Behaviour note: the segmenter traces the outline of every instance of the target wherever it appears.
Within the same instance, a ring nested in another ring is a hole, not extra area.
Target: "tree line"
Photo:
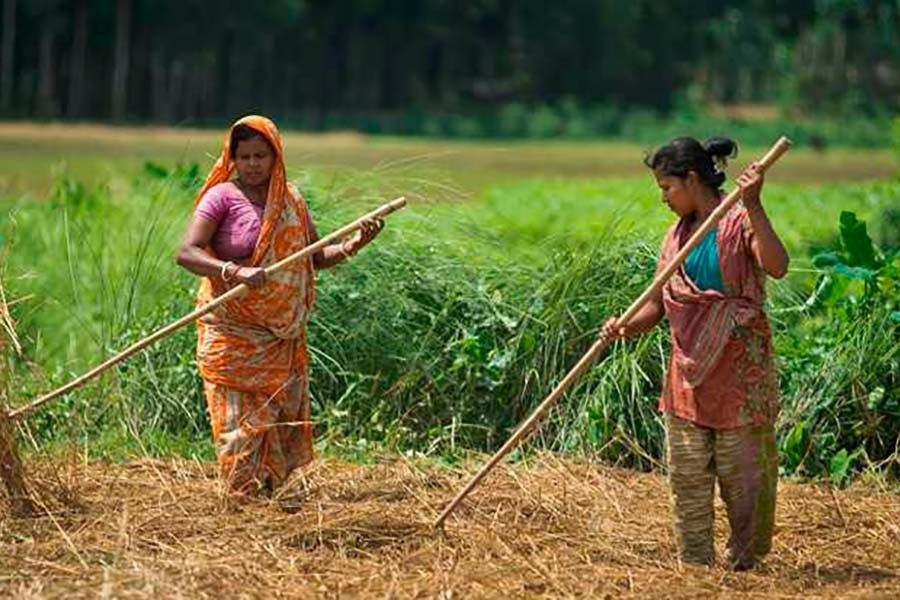
[[[312,123],[334,114],[491,111],[509,103],[602,105],[668,111],[684,103],[776,103],[788,109],[835,114],[884,113],[900,109],[900,3],[895,0],[745,0],[736,2],[632,0],[559,0],[554,3],[524,0],[272,0],[256,3],[227,0],[2,0],[0,39],[0,115],[10,117],[153,121],[166,123],[218,121],[252,109],[286,117],[303,115]]]

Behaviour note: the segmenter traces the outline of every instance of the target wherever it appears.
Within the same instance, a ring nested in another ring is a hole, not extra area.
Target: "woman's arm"
[[[199,216],[194,216],[177,255],[176,262],[181,266],[193,273],[201,276],[220,278],[238,283],[244,283],[251,287],[256,287],[265,283],[265,270],[260,268],[241,266],[228,261],[223,261],[212,256],[206,249],[209,245],[218,227],[217,223]]]
[[[662,290],[652,297],[642,306],[627,324],[621,324],[619,328],[614,327],[619,317],[610,318],[603,326],[601,333],[610,339],[615,340],[627,337],[633,337],[649,331],[659,323],[664,315],[664,311],[662,295]]]
[[[739,176],[737,183],[741,187],[743,202],[747,212],[754,235],[751,244],[752,250],[758,263],[770,276],[780,279],[787,273],[789,262],[789,257],[783,244],[774,229],[762,205],[760,195],[763,183],[763,176],[758,170],[758,163],[753,163]]]
[[[384,226],[384,221],[380,219],[370,219],[362,222],[360,230],[354,236],[339,243],[329,245],[313,255],[313,265],[316,270],[326,269],[337,265],[356,253],[375,238],[380,232]],[[320,238],[311,217],[308,221],[310,232],[310,241],[315,244]]]

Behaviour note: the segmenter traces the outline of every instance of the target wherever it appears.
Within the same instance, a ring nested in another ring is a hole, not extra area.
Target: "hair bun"
[[[736,142],[728,138],[722,137],[711,137],[703,143],[704,149],[715,159],[720,159],[724,164],[724,159],[737,157],[738,147]]]

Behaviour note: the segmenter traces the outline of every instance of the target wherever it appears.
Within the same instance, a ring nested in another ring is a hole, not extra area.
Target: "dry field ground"
[[[866,483],[844,490],[786,482],[781,483],[774,551],[756,572],[742,573],[682,565],[675,559],[665,479],[657,474],[645,474],[540,455],[526,464],[498,468],[449,520],[444,532],[431,530],[432,519],[477,464],[458,470],[388,457],[366,467],[324,459],[290,482],[275,498],[236,506],[222,500],[211,466],[184,461],[137,461],[123,465],[83,462],[77,457],[30,465],[30,480],[44,513],[28,520],[0,513],[0,595],[21,598],[416,597],[429,598],[512,597],[755,598],[897,598],[900,591],[900,496]],[[726,528],[721,505],[718,509],[718,547],[721,552]]]

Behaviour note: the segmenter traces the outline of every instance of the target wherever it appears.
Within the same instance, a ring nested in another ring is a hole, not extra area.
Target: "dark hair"
[[[646,166],[667,176],[686,177],[690,171],[696,172],[703,182],[713,189],[718,190],[726,178],[724,171],[728,158],[737,157],[738,148],[735,141],[722,137],[712,137],[701,144],[697,139],[690,137],[679,137],[660,147],[645,157],[644,162]]]
[[[275,154],[275,150],[262,133],[245,124],[239,124],[234,127],[231,132],[229,146],[231,159],[234,160],[239,142],[257,138],[261,139],[266,142],[273,154]]]

